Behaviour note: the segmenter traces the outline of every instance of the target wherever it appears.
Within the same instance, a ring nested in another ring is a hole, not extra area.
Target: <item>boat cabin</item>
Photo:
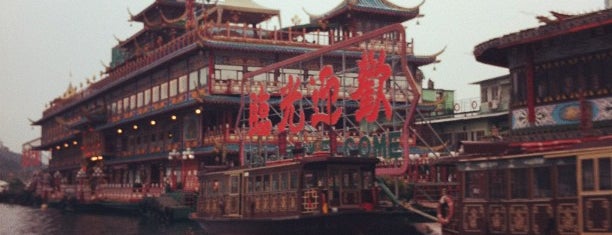
[[[323,213],[329,213],[356,210],[371,210],[375,204],[374,177],[375,166],[378,160],[374,158],[336,157],[323,156],[319,157],[309,157],[274,165],[252,168],[206,172],[200,175],[202,189],[199,196],[198,211],[200,217],[263,217],[296,216]]]

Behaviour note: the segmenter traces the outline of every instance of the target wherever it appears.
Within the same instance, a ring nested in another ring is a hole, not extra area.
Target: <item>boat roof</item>
[[[509,51],[508,48],[520,45],[534,43],[552,38],[587,30],[612,24],[612,8],[604,10],[575,15],[562,14],[552,11],[551,12],[554,18],[550,18],[543,16],[536,17],[545,24],[538,27],[523,30],[518,32],[505,35],[501,37],[495,38],[482,43],[476,46],[474,50],[474,55],[479,62],[504,67],[508,67],[508,59],[506,55]]]

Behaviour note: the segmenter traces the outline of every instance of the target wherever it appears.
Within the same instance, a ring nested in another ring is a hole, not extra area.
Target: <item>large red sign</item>
[[[266,90],[264,86],[260,84],[260,88],[259,93],[250,93],[249,114],[249,124],[250,128],[248,134],[250,136],[255,136],[253,135],[262,136],[268,135],[271,133],[272,125],[271,121],[268,117],[269,113],[269,106],[268,101],[270,97]]]
[[[384,50],[380,52],[380,56],[376,59],[373,52],[365,51],[358,63],[359,70],[358,79],[358,88],[349,96],[360,104],[355,114],[358,121],[365,120],[373,123],[378,117],[378,113],[382,104],[387,119],[391,118],[391,107],[389,101],[385,96],[385,86],[391,75],[391,68],[389,64],[385,63],[386,57]],[[320,123],[335,125],[341,116],[342,108],[333,108],[334,104],[337,102],[340,89],[340,80],[335,76],[332,65],[326,65],[320,70],[318,78],[310,77],[307,83],[313,87],[317,87],[312,93],[313,113],[311,117],[311,125],[316,126]],[[280,133],[288,127],[290,133],[297,133],[305,127],[305,118],[304,111],[300,109],[298,122],[294,123],[295,108],[294,103],[302,99],[302,95],[299,90],[301,84],[298,79],[290,75],[287,83],[280,91],[282,99],[280,103],[282,118],[277,126]],[[259,93],[251,93],[249,107],[249,135],[270,135],[273,125],[268,117],[270,109],[268,103],[270,96],[261,84]]]
[[[299,118],[299,123],[293,123],[294,118],[295,108],[294,103],[302,99],[302,94],[298,91],[301,84],[297,78],[294,82],[294,78],[291,74],[286,85],[280,89],[282,99],[280,103],[280,108],[283,115],[278,127],[279,132],[283,132],[287,125],[289,128],[289,132],[295,134],[304,129],[305,123],[305,115],[303,109],[300,109]]]
[[[392,114],[390,105],[388,99],[385,98],[385,93],[384,88],[391,74],[391,67],[385,63],[386,56],[384,51],[381,51],[378,60],[374,58],[374,53],[370,51],[362,53],[362,59],[358,63],[359,70],[358,79],[358,88],[351,94],[351,98],[358,101],[359,107],[355,114],[357,121],[361,121],[365,118],[367,122],[374,122],[378,117],[378,113],[381,103],[385,110],[386,119],[390,119]]]
[[[326,65],[321,70],[319,74],[319,82],[320,88],[313,91],[312,97],[314,113],[311,119],[311,125],[316,126],[321,122],[330,125],[335,125],[341,116],[342,111],[341,107],[332,112],[332,105],[337,101],[340,84],[338,78],[334,74],[332,65]],[[309,84],[313,86],[318,84],[314,78],[310,76]],[[320,108],[319,101],[324,102],[325,107],[324,109]]]

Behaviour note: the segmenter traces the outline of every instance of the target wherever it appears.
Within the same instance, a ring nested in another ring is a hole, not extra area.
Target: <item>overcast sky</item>
[[[63,93],[70,83],[76,86],[95,75],[99,78],[99,72],[104,69],[101,63],[109,64],[111,47],[117,44],[116,38],[125,39],[142,28],[141,24],[128,22],[128,7],[134,15],[154,1],[152,0],[107,0],[103,1],[81,0],[20,0],[16,1],[4,1],[0,10],[0,105],[0,140],[13,151],[20,152],[23,143],[40,136],[40,127],[31,127],[28,119],[39,120],[46,104]],[[416,54],[426,55],[437,52],[446,46],[446,51],[440,56],[441,64],[422,68],[427,79],[434,79],[437,88],[456,90],[456,99],[480,96],[477,87],[468,83],[506,74],[507,70],[482,64],[476,62],[472,53],[474,46],[487,40],[540,25],[534,17],[541,15],[549,16],[551,10],[566,13],[582,13],[604,9],[604,0],[428,0],[421,8],[422,18],[406,23],[408,38],[414,38]],[[336,6],[341,0],[254,0],[263,6],[280,9],[283,24],[290,24],[293,16],[298,15],[305,24],[308,19],[302,8],[312,13],[321,13]],[[389,0],[399,5],[411,8],[422,1],[421,0]]]

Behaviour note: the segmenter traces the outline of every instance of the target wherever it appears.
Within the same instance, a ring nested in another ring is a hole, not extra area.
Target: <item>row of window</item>
[[[553,182],[557,184],[556,193],[556,197],[574,197],[577,195],[576,186],[576,168],[575,164],[565,164],[567,165],[546,166],[530,168],[500,169],[485,171],[475,171],[465,172],[465,198],[512,199],[551,198],[554,194]],[[553,171],[555,167],[558,174],[557,178],[553,178]]]
[[[549,98],[577,98],[576,93],[582,91],[587,91],[587,96],[598,95],[598,91],[608,89],[612,89],[612,57],[604,53],[596,55],[584,56],[587,59],[571,61],[558,61],[536,66],[534,73],[534,85],[536,98],[542,99]],[[526,71],[523,67],[512,71],[513,99],[518,102],[526,100],[527,96],[527,86]]]
[[[129,112],[148,105],[174,97],[181,94],[184,94],[195,89],[206,85],[207,71],[207,67],[204,67],[199,70],[193,71],[187,75],[183,75],[177,78],[172,79],[169,81],[158,84],[146,89],[117,100],[111,103],[110,108],[112,115],[121,114],[125,112]]]
[[[215,196],[227,194],[239,194],[242,183],[246,188],[246,192],[249,193],[278,192],[292,190],[297,190],[299,182],[298,172],[294,170],[288,170],[266,174],[255,174],[248,176],[233,175],[228,178],[214,179],[209,179],[204,181],[202,194],[205,196]]]

